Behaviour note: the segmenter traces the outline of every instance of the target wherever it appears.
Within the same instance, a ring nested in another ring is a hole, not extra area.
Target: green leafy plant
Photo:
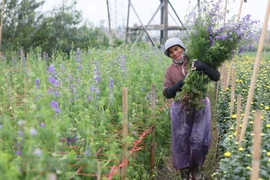
[[[211,1],[202,3],[202,10],[199,14],[193,13],[190,14],[188,27],[189,29],[187,36],[187,50],[186,52],[189,59],[189,68],[193,59],[197,59],[216,69],[222,65],[222,63],[231,59],[238,49],[238,54],[242,53],[244,49],[253,47],[251,45],[257,37],[255,34],[256,27],[253,25],[258,22],[250,20],[250,15],[243,17],[241,21],[235,23],[232,19],[220,27],[219,22],[221,16],[217,14],[219,6],[218,2],[214,3]],[[207,84],[210,78],[201,72],[189,70],[187,77],[185,79],[185,83],[182,89],[182,91],[177,93],[176,100],[180,100],[187,107],[194,107],[200,110],[203,106],[202,100],[205,96],[207,89]]]

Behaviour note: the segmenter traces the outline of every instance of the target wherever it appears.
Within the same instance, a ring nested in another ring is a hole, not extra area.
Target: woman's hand
[[[214,81],[218,81],[220,78],[220,73],[215,69],[209,66],[205,63],[196,59],[195,58],[192,62],[191,70],[199,70],[203,71],[203,73],[207,75],[210,79]]]

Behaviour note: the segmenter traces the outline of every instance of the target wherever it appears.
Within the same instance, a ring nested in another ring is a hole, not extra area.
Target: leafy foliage
[[[238,55],[242,52],[245,47],[250,47],[257,38],[256,33],[256,27],[253,25],[258,22],[250,20],[250,15],[245,16],[240,22],[234,22],[232,19],[222,26],[219,26],[219,20],[221,16],[218,15],[219,2],[213,3],[212,1],[208,2],[205,1],[202,5],[202,10],[199,14],[193,13],[190,14],[189,23],[189,31],[187,35],[187,56],[190,58],[189,65],[190,66],[193,59],[198,59],[210,66],[217,69],[224,62],[231,59],[238,48]],[[193,107],[199,109],[203,107],[202,103],[200,102],[205,96],[207,88],[208,77],[202,73],[191,70],[189,70],[188,75],[185,79],[185,83],[181,92],[178,92],[176,98],[181,100],[184,105],[188,107]]]
[[[41,9],[45,1],[29,0],[8,0],[6,2],[3,26],[2,52],[4,52],[13,49],[22,48],[26,53],[32,48],[39,47],[51,57],[56,51],[62,51],[69,55],[71,50],[75,50],[79,47],[86,50],[90,47],[96,47],[107,46],[109,45],[109,41],[102,27],[98,28],[94,27],[89,23],[84,21],[82,18],[82,13],[75,8],[76,1],[72,0],[68,0],[60,7],[48,12],[42,12]]]

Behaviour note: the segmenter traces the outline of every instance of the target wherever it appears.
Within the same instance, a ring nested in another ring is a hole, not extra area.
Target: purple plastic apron
[[[188,167],[194,163],[200,166],[204,165],[203,164],[211,144],[211,111],[210,102],[208,96],[202,101],[205,105],[204,109],[198,110],[194,109],[190,109],[187,111],[183,110],[182,106],[179,102],[173,101],[171,107],[170,111],[171,123],[171,134],[173,162],[173,167],[177,169]]]

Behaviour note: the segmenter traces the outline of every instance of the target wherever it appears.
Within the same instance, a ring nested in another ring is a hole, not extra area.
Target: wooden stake
[[[57,180],[57,177],[55,173],[48,173],[48,180]]]
[[[235,78],[236,80],[235,75],[235,67],[233,67],[232,70],[232,74],[231,89],[231,95],[230,110],[230,116],[231,118],[234,108],[234,103],[235,89]]]
[[[97,180],[101,180],[101,172],[100,161],[98,161],[98,165],[97,169],[98,167],[97,174]]]
[[[227,84],[227,68],[225,64],[224,65],[223,78],[223,84],[224,92],[226,90]]]
[[[243,121],[243,123],[241,131],[239,145],[240,145],[245,135],[246,127],[247,129],[248,118],[250,110],[250,108],[254,92],[257,76],[257,72],[258,74],[260,64],[261,56],[262,51],[266,34],[269,17],[270,7],[270,0],[268,0],[268,4],[267,7],[265,14],[264,22],[260,38],[260,40],[258,48],[255,62],[253,72],[253,74],[249,90],[248,97],[246,105],[245,113]]]
[[[236,139],[237,143],[239,141],[240,125],[241,111],[241,95],[238,95],[237,98],[237,111],[236,126]]]
[[[228,0],[226,0],[225,5],[225,7],[224,12],[225,10],[224,17],[224,26],[226,22],[226,20],[227,8]]]
[[[233,58],[230,62],[229,68],[227,70],[227,78],[226,83],[226,87],[227,89],[230,81],[231,76],[230,76],[233,64]]]
[[[219,89],[220,81],[216,81],[218,82],[215,82],[215,101],[219,100],[218,99]]]
[[[127,88],[123,88],[122,91],[122,106],[123,110],[122,115],[123,126],[122,124],[123,130],[123,140],[122,157],[122,163],[124,164],[121,170],[121,180],[125,180],[127,175],[127,166],[126,162],[128,159],[127,143],[128,129],[128,90]]]
[[[242,10],[243,2],[245,0],[239,0],[241,1],[240,4],[238,16],[238,22],[240,19]]]
[[[154,169],[155,156],[154,158],[155,151],[155,147],[156,145],[155,138],[155,127],[153,127],[152,132],[151,148],[150,157],[150,178],[153,179],[154,177],[153,175]],[[155,86],[153,83],[152,87],[151,96],[151,101],[152,115],[153,120],[155,117],[155,113],[156,101],[156,97]]]
[[[261,111],[256,111],[255,115],[254,126],[254,131],[253,148],[252,165],[252,169],[251,173],[250,180],[257,180],[259,179],[260,163],[260,157],[261,139],[261,122],[262,124],[261,115]]]

